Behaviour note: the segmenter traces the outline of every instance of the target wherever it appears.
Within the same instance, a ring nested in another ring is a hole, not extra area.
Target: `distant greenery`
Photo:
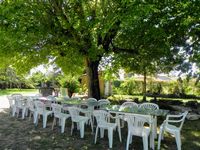
[[[153,80],[148,80],[147,85],[147,93],[152,94],[173,94],[178,96],[183,97],[186,95],[196,95],[196,96],[200,95],[200,83],[196,83],[194,79],[189,80],[178,78],[180,79],[166,82],[157,81]],[[139,80],[132,78],[130,78],[123,81],[118,81],[120,80],[113,81],[113,94],[132,95],[136,95],[141,94],[142,90],[142,82],[144,81],[137,81]]]
[[[13,94],[16,93],[26,94],[29,93],[33,93],[37,94],[39,92],[38,89],[7,89],[5,90],[0,90],[0,96]]]

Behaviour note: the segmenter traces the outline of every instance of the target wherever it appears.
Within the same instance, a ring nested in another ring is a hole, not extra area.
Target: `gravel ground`
[[[94,144],[94,134],[92,134],[89,126],[86,126],[85,135],[83,139],[80,138],[79,131],[75,130],[71,136],[70,132],[71,126],[71,121],[69,118],[66,123],[65,133],[61,134],[60,131],[60,127],[57,125],[52,131],[51,126],[53,121],[53,117],[48,117],[47,128],[43,129],[42,126],[42,118],[40,119],[37,128],[33,123],[33,118],[29,119],[30,118],[21,119],[21,116],[17,117],[11,117],[9,109],[9,104],[6,96],[0,96],[0,150],[61,150],[108,150],[108,143],[107,132],[105,132],[105,137],[101,140],[98,136],[97,144]],[[199,120],[191,122],[187,120],[183,127],[182,138],[183,143],[182,148],[184,150],[200,150],[200,124]],[[126,144],[127,132],[127,128],[122,128],[122,143],[120,143],[117,132],[114,132],[113,146],[112,150],[125,150]],[[176,150],[176,145],[174,137],[168,136],[162,143],[162,150]],[[129,147],[130,150],[134,149],[135,150],[142,150],[143,148],[142,139],[139,137],[133,137],[133,143]],[[159,120],[159,125],[160,123],[164,120]],[[157,142],[155,142],[155,146],[157,146]]]

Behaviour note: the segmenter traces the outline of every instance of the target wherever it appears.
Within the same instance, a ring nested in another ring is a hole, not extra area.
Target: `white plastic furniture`
[[[29,112],[29,119],[30,121],[32,114],[33,116],[34,119],[32,120],[35,120],[35,112],[36,110],[33,98],[32,97],[28,97],[27,100],[27,105]]]
[[[15,98],[13,99],[19,98],[23,98],[23,95],[18,93],[14,94],[11,95],[11,97]]]
[[[68,110],[70,114],[72,122],[71,131],[71,135],[72,135],[74,127],[74,123],[77,123],[77,129],[80,130],[80,137],[83,138],[84,136],[84,131],[85,125],[89,119],[88,117],[84,116],[80,116],[81,109],[77,107],[68,107]]]
[[[159,106],[157,104],[153,103],[144,103],[140,104],[139,108],[141,108],[153,110],[158,110],[159,108]]]
[[[98,101],[94,98],[88,98],[86,101],[86,103],[88,107],[88,109],[93,110],[94,110],[94,107],[97,106],[98,106]]]
[[[9,103],[11,108],[12,106],[12,115],[14,118],[15,114],[16,112],[18,116],[19,114],[19,110],[16,106],[16,99],[22,99],[23,98],[22,94],[21,94],[15,93],[17,94],[12,94],[9,98]]]
[[[28,106],[26,104],[25,100],[23,98],[17,97],[16,96],[15,103],[17,114],[17,118],[19,115],[20,110],[22,110],[22,119],[26,118],[25,117],[26,111],[27,113]]]
[[[131,108],[138,108],[138,104],[134,102],[124,102],[120,107],[120,109],[123,109],[128,107]]]
[[[95,138],[95,145],[97,140],[98,131],[100,128],[100,137],[103,138],[104,136],[104,131],[105,129],[108,130],[109,147],[110,148],[112,148],[113,142],[113,130],[115,130],[118,126],[118,132],[120,141],[121,143],[121,132],[120,127],[116,124],[118,123],[112,123],[108,122],[109,118],[112,118],[111,114],[108,112],[104,110],[94,110],[94,112],[93,113],[96,119],[97,123]]]
[[[86,117],[90,118],[89,119],[87,123],[88,124],[90,124],[92,129],[92,133],[93,131],[93,123],[94,119],[93,112],[95,107],[98,106],[98,101],[94,98],[88,98],[86,101],[86,103],[87,109],[83,109],[82,113],[84,113]]]
[[[14,117],[16,112],[16,108],[15,99],[11,96],[7,96],[7,98],[9,102],[10,108],[10,112],[13,117]]]
[[[56,119],[59,119],[59,125],[61,125],[61,133],[64,133],[65,125],[66,118],[67,119],[71,116],[69,114],[63,113],[62,114],[62,110],[63,106],[59,104],[52,104],[51,106],[54,114],[54,118],[52,126],[52,131],[54,127],[55,122],[56,124]]]
[[[51,95],[49,95],[48,97],[47,95],[47,100],[48,100],[55,103],[57,99],[55,99],[57,98]]]
[[[159,110],[159,106],[157,104],[153,103],[143,103],[141,104],[140,104],[139,108],[142,109],[146,110],[147,111],[154,111]],[[158,117],[154,116],[153,125],[153,129],[154,137],[157,138],[157,118]]]
[[[35,117],[34,124],[37,125],[38,123],[38,116],[41,115],[43,116],[43,128],[46,128],[47,121],[47,117],[52,114],[52,111],[46,110],[46,107],[44,103],[40,101],[34,101],[35,107],[36,108],[35,113]]]
[[[163,139],[165,130],[167,132],[168,132],[174,136],[175,136],[177,147],[178,150],[181,150],[181,137],[180,133],[186,116],[187,116],[188,112],[187,111],[179,115],[167,115],[166,119],[163,123],[160,128],[160,131],[158,141],[158,150],[160,149],[161,139]]]
[[[126,150],[130,149],[129,148],[129,144],[133,143],[132,142],[132,138],[133,136],[137,136],[142,137],[143,141],[143,148],[144,150],[148,150],[148,138],[150,134],[151,130],[151,116],[147,115],[130,114],[125,114],[124,118],[125,120],[126,122],[127,120],[128,126],[128,133],[126,146]],[[144,126],[144,125],[148,124],[148,127]]]
[[[138,104],[134,102],[124,102],[120,107],[119,111],[120,110],[124,110],[126,108],[134,109],[135,107],[137,109],[138,108]],[[124,119],[122,119],[122,126],[121,126],[123,129],[124,125]],[[121,115],[120,117],[122,117]]]
[[[108,105],[110,105],[110,101],[106,99],[100,99],[98,102],[98,106],[100,109]]]

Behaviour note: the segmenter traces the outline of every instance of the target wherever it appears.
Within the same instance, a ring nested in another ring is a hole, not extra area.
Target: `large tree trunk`
[[[143,77],[144,75],[143,88],[143,101],[146,101],[146,71],[144,71]]]
[[[99,84],[98,69],[99,64],[100,60],[101,59],[97,60],[92,60],[88,58],[86,58],[87,71],[88,81],[88,97],[92,97],[97,99],[98,101],[100,98],[100,89]]]

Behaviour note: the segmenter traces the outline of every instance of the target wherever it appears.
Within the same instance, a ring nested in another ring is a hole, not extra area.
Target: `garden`
[[[200,2],[196,0],[188,1],[184,0],[180,1],[171,0],[166,2],[139,0],[101,0],[58,0],[32,1],[22,0],[18,1],[0,0],[0,103],[0,149],[99,149],[108,149],[108,138],[99,140],[94,145],[94,136],[87,127],[82,140],[77,132],[70,136],[71,121],[66,121],[66,132],[61,134],[58,126],[52,130],[51,125],[54,117],[49,117],[47,128],[43,129],[40,121],[38,126],[27,118],[21,120],[20,111],[16,111],[12,104],[16,105],[18,100],[11,95],[22,94],[25,101],[24,105],[30,112],[27,99],[38,100],[44,101],[51,97],[54,102],[59,99],[67,103],[67,99],[79,98],[83,101],[92,98],[97,100],[106,99],[110,104],[119,106],[126,102],[136,103],[138,108],[143,102],[158,105],[160,109],[167,110],[169,114],[176,115],[188,111],[181,133],[182,150],[200,149],[200,81],[200,26],[199,22],[200,10]],[[125,128],[122,128],[122,142],[121,144],[115,134],[113,149],[125,149],[128,130],[125,122]],[[176,143],[173,136],[167,134],[161,145],[161,149],[176,149]],[[142,138],[134,137],[130,149],[142,149]],[[158,116],[158,132],[162,123],[167,116]],[[10,96],[14,102],[10,104],[9,100]],[[156,138],[155,146],[159,145]],[[9,114],[12,109],[14,115]]]

